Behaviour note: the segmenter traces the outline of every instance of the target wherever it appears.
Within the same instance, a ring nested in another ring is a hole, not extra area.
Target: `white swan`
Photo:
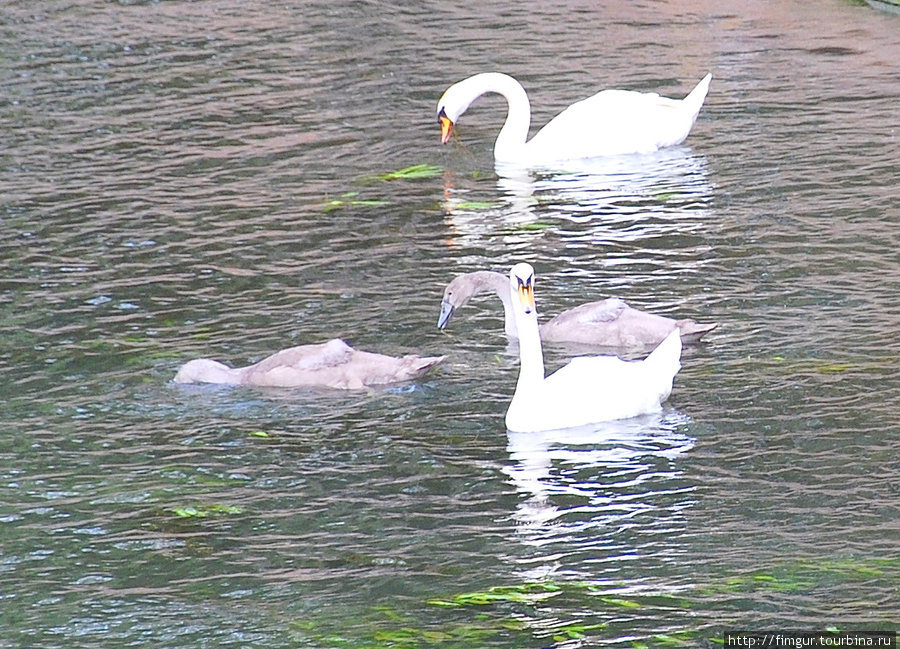
[[[333,339],[325,343],[305,345],[284,349],[252,365],[241,368],[232,368],[211,359],[198,359],[190,361],[180,368],[173,380],[178,383],[206,383],[276,387],[326,387],[342,389],[358,389],[372,385],[380,385],[411,380],[423,374],[442,361],[445,357],[424,357],[409,355],[400,358],[356,350],[340,339]]]
[[[509,286],[517,329],[519,333],[520,370],[516,388],[505,418],[507,429],[516,432],[531,432],[567,428],[597,422],[626,418],[661,410],[661,404],[671,393],[674,378],[680,368],[681,338],[676,329],[643,361],[625,361],[613,356],[576,357],[568,364],[545,378],[541,343],[538,329],[534,296],[534,272],[530,264],[518,263],[510,271]]]
[[[447,143],[453,126],[479,96],[493,91],[504,96],[508,104],[508,115],[494,145],[495,162],[522,165],[534,165],[569,160],[633,153],[647,153],[683,142],[693,126],[708,91],[711,74],[707,74],[683,100],[674,100],[651,93],[611,89],[605,90],[569,106],[546,125],[527,142],[531,116],[527,94],[517,80],[503,73],[480,73],[463,80],[449,87],[438,101],[437,114],[441,129],[441,143]]]
[[[683,343],[696,343],[707,333],[716,328],[717,323],[698,323],[690,319],[676,320],[635,309],[619,298],[608,298],[600,301],[586,303],[564,311],[545,323],[539,325],[540,337],[544,342],[585,344],[622,350],[643,350],[655,348],[670,333],[678,327]],[[512,339],[518,336],[507,279],[503,274],[490,271],[478,271],[459,275],[445,287],[437,328],[445,328],[455,313],[477,294],[492,292],[501,299],[504,309],[504,326],[506,335]]]

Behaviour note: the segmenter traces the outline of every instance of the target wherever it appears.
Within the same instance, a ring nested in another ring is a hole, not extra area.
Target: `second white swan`
[[[494,145],[495,163],[539,166],[546,163],[632,153],[648,153],[683,142],[691,131],[708,91],[712,74],[707,74],[684,99],[677,100],[650,93],[613,89],[607,89],[570,106],[545,125],[531,140],[527,140],[531,117],[529,100],[524,89],[518,81],[506,74],[491,72],[474,75],[452,85],[444,93],[437,104],[437,115],[441,128],[441,142],[446,143],[455,124],[477,98],[488,92],[499,93],[507,99],[508,115]]]
[[[546,378],[534,298],[534,271],[528,263],[518,263],[510,270],[510,291],[519,338],[520,370],[516,388],[505,418],[507,429],[516,432],[530,432],[568,428],[596,422],[627,418],[658,411],[671,392],[675,376],[680,368],[681,340],[678,329],[673,330],[647,358],[641,361],[624,361],[614,356],[594,356],[578,357]]]

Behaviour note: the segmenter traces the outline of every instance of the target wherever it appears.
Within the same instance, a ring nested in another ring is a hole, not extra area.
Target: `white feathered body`
[[[532,161],[591,158],[600,155],[615,155],[635,153],[650,153],[662,148],[679,144],[687,138],[694,124],[702,104],[690,101],[691,96],[683,100],[674,100],[656,94],[614,89],[608,89],[571,105],[542,128],[526,145],[527,158]],[[710,80],[708,76],[698,87],[704,97]]]
[[[626,418],[659,411],[672,390],[674,378],[680,368],[681,340],[679,332],[676,328],[646,359],[639,361],[625,361],[613,356],[595,356],[579,357],[541,381],[520,381],[506,414],[506,426],[510,431],[527,432],[567,428],[592,423]]]

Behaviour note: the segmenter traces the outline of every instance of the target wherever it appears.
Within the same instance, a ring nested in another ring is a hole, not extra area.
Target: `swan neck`
[[[542,349],[536,314],[532,312],[531,314],[517,313],[516,324],[517,328],[520,357],[520,370],[516,388],[516,395],[525,395],[539,388],[545,378]]]
[[[479,97],[487,93],[496,93],[503,96],[507,103],[507,117],[495,141],[494,148],[495,160],[510,162],[520,162],[523,156],[530,125],[530,105],[526,92],[518,81],[506,74],[491,72],[474,75],[451,86],[438,104],[447,109],[451,119],[455,121]]]
[[[527,141],[530,124],[530,104],[526,92],[519,82],[506,75],[498,74],[492,77],[492,90],[500,94],[506,99],[508,107],[507,117],[495,141],[494,150],[495,160],[506,161],[515,161],[521,157]]]

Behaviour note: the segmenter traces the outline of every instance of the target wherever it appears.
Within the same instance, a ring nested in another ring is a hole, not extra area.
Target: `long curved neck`
[[[520,370],[516,388],[516,395],[523,395],[540,386],[545,379],[542,349],[536,313],[533,311],[527,315],[522,309],[513,307],[517,329],[520,355]]]
[[[498,292],[498,296],[502,299],[504,310],[504,329],[505,335],[509,338],[518,338],[519,336],[512,305],[510,301],[510,298],[506,290]]]
[[[506,74],[498,73],[481,73],[468,79],[473,92],[472,101],[479,96],[488,92],[495,92],[501,95],[506,99],[508,106],[508,112],[506,120],[495,142],[494,149],[495,160],[516,160],[520,155],[527,141],[530,124],[530,105],[526,92],[519,82]]]
[[[510,338],[518,338],[518,333],[512,300],[510,296],[508,279],[503,274],[487,271],[484,276],[485,286],[494,291],[501,301],[504,309],[504,331],[506,336]]]

